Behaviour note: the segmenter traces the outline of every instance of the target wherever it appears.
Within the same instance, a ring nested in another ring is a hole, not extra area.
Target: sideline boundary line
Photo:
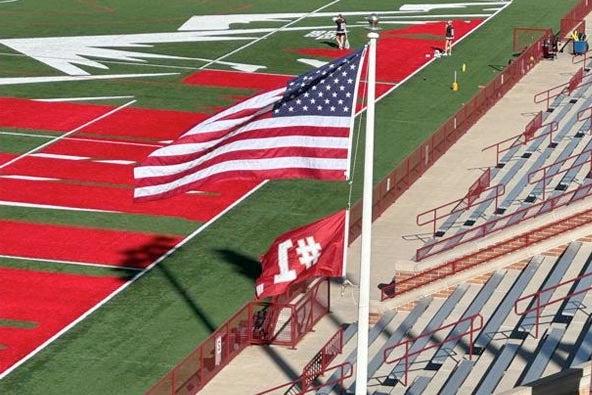
[[[96,122],[105,118],[135,103],[137,100],[134,99],[100,116],[89,121],[66,133],[56,137],[49,141],[18,156],[0,165],[0,169],[3,169],[19,160],[24,158],[48,146],[73,134]]]
[[[36,348],[4,371],[0,373],[0,380],[2,380],[15,370],[68,331],[93,313],[151,270],[157,265],[175,252],[184,245],[201,233],[211,225],[266,184],[269,180],[265,180],[260,183],[207,222],[203,224],[193,232],[178,243],[175,246],[133,277],[91,308]]]

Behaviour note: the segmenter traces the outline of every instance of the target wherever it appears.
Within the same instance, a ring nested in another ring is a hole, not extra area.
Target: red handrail
[[[528,232],[500,242],[488,247],[428,269],[400,281],[394,281],[387,285],[381,287],[381,300],[383,301],[403,294],[477,266],[563,233],[592,222],[592,210],[588,210],[540,227]],[[590,194],[592,184],[588,184],[586,193]],[[578,190],[571,196],[574,201],[574,197]]]
[[[570,79],[569,81],[560,85],[555,86],[544,91],[537,93],[534,97],[534,103],[537,104],[544,102],[546,102],[546,108],[548,109],[550,104],[550,100],[566,92],[570,95],[576,89],[581,86],[586,85],[590,83],[590,81],[582,85],[584,72],[583,68],[580,68]]]
[[[438,328],[428,333],[423,333],[416,337],[402,341],[390,347],[386,348],[383,352],[383,362],[389,364],[405,360],[405,372],[403,385],[407,385],[408,380],[409,360],[410,357],[421,353],[432,348],[437,347],[450,341],[460,339],[466,335],[469,335],[470,339],[469,344],[469,359],[472,359],[473,351],[473,334],[483,328],[483,319],[482,314],[478,313],[465,318]],[[426,337],[430,337],[437,332],[459,324],[466,321],[470,321],[470,329],[464,333],[453,336],[448,335],[444,340],[425,347],[420,350],[409,353],[410,344],[415,342],[419,339]],[[401,357],[390,360],[388,358],[395,349],[405,344],[405,354]],[[473,326],[478,317],[478,327]]]
[[[342,326],[328,341],[303,369],[301,376],[303,379],[303,383],[307,385],[303,388],[306,388],[314,382],[314,381],[342,351],[343,349],[343,339],[344,331]]]
[[[535,337],[538,338],[539,332],[540,315],[542,308],[557,303],[575,296],[592,290],[592,286],[588,287],[587,288],[576,292],[572,292],[562,297],[541,304],[540,298],[543,293],[554,290],[565,285],[579,281],[584,278],[592,276],[591,272],[557,284],[522,297],[516,300],[514,304],[514,310],[517,315],[524,315],[536,311],[535,332]],[[535,307],[527,309],[522,311],[518,311],[518,303],[534,297],[534,301]]]
[[[560,207],[564,206],[592,195],[592,184],[586,184],[574,189],[548,199],[513,212],[504,216],[493,219],[478,226],[455,234],[447,238],[426,245],[416,250],[416,261],[420,261],[430,256],[449,250],[458,246],[484,237],[492,233],[508,228],[524,221],[546,213]],[[516,222],[511,221],[516,218],[521,218]],[[441,247],[440,249],[434,247]]]
[[[547,184],[547,180],[552,178],[560,174],[566,173],[574,168],[583,166],[585,163],[577,164],[577,160],[582,157],[587,155],[591,158],[587,161],[590,163],[590,170],[592,173],[592,149],[589,149],[554,163],[533,171],[528,174],[528,180],[529,184],[539,183],[537,182],[543,181],[543,188],[542,199],[545,200],[545,191]],[[561,167],[565,162],[572,160],[575,159],[574,163],[572,163],[569,167],[565,169],[559,170],[551,174],[547,174],[550,168],[557,166]],[[542,172],[542,177],[533,181],[534,176]]]
[[[577,117],[577,121],[584,121],[591,120],[591,121],[588,132],[592,131],[592,107],[588,107],[578,112]],[[586,116],[583,115],[587,112],[590,113]]]
[[[422,226],[433,223],[433,233],[436,234],[437,221],[448,217],[458,212],[463,212],[478,204],[484,203],[493,200],[496,202],[496,209],[498,206],[499,197],[505,195],[505,185],[501,184],[496,185],[485,189],[478,195],[481,195],[493,190],[495,192],[494,196],[487,197],[480,201],[476,202],[475,200],[469,202],[469,194],[462,198],[445,204],[436,208],[428,210],[417,215],[416,219],[416,223],[418,226]],[[438,214],[438,211],[451,206],[454,206],[451,211],[444,214]],[[466,206],[460,207],[463,202],[466,202]],[[428,215],[432,215],[430,219]]]
[[[333,386],[338,384],[342,386],[344,381],[353,376],[353,365],[347,361],[340,364],[327,368],[319,374],[323,375],[333,370],[340,369],[340,376],[333,381],[318,385],[310,385],[305,388],[301,386],[303,382],[306,378],[302,376],[293,381],[285,383],[258,393],[255,395],[263,395],[268,394],[286,387],[294,387],[299,386],[298,391],[294,394],[300,395],[308,392],[315,391],[324,386]],[[344,369],[348,367],[348,371]]]

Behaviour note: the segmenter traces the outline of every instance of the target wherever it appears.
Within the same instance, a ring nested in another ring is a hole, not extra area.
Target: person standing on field
[[[345,48],[346,36],[346,21],[344,17],[340,14],[337,17],[333,18],[333,19],[336,24],[336,39],[339,49],[343,49]]]
[[[445,48],[444,55],[447,56],[451,56],[452,54],[452,45],[454,38],[454,28],[451,20],[449,20],[446,25],[445,36]]]

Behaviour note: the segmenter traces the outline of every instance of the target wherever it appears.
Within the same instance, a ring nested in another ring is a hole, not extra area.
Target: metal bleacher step
[[[514,358],[520,347],[520,342],[516,340],[509,340],[503,347],[501,351],[490,367],[484,378],[480,383],[475,394],[478,395],[488,395],[493,393],[503,375],[508,368]]]
[[[428,370],[424,370],[422,374],[432,373],[431,379],[429,384],[427,393],[439,393],[439,392],[444,384],[448,379],[457,366],[458,364],[457,359],[449,358],[444,364],[440,366],[438,370],[434,372]]]
[[[392,365],[384,364],[383,354],[385,349],[393,346],[399,343],[403,340],[419,335],[422,327],[423,329],[441,307],[446,300],[428,297],[429,303],[424,307],[417,304],[408,317],[414,317],[407,322],[402,323],[385,344],[377,351],[370,356],[370,361],[368,365],[368,376],[369,380],[368,385],[369,391],[375,391],[380,389],[382,385],[382,381],[388,374]],[[352,394],[355,387],[355,380],[352,380],[348,390]],[[418,308],[419,310],[415,313]]]
[[[570,243],[557,262],[541,287],[541,289],[546,289],[562,282],[562,280],[568,269],[572,264],[582,245],[580,241]],[[536,320],[537,311],[532,311],[521,317],[515,332],[514,331],[513,336],[522,336],[527,333],[528,333],[534,328]],[[543,305],[550,301],[552,297],[556,292],[549,291],[541,294],[538,299],[541,305]],[[534,306],[535,297],[529,305],[529,308],[535,307]]]
[[[560,306],[556,320],[563,321],[570,319],[576,315],[576,312],[582,308],[582,302],[586,295],[584,291],[592,286],[592,243],[584,243],[581,248],[579,254],[585,259],[583,270],[577,276],[587,276],[578,281],[572,289],[570,289],[570,293],[575,294],[563,302]]]
[[[451,313],[460,301],[465,293],[470,288],[466,282],[457,286],[453,292],[446,300],[441,307],[433,317],[430,322],[421,333],[429,333],[439,328]],[[382,384],[388,386],[394,386],[404,375],[404,363],[401,361],[396,363]],[[410,348],[409,350],[409,354],[415,353],[421,350],[429,343],[430,339],[427,337],[423,337],[416,340]],[[409,357],[408,363],[412,365],[419,355],[416,354]]]
[[[422,376],[418,376],[413,382],[411,385],[405,393],[405,395],[419,395],[424,394],[430,382],[431,378],[431,377]]]
[[[540,378],[551,359],[557,346],[560,342],[562,337],[566,330],[566,324],[558,324],[551,328],[538,351],[535,353],[535,357],[520,384],[527,384]]]
[[[483,308],[491,296],[501,283],[505,275],[505,271],[496,271],[490,278],[484,286],[480,290],[478,294],[473,300],[463,315],[461,319],[465,319],[474,315],[482,311]],[[454,350],[461,339],[457,338],[449,341],[440,346],[431,360],[431,365],[442,365],[449,356],[454,354]],[[455,337],[470,330],[471,322],[468,320],[456,325],[451,332],[450,336]]]
[[[357,322],[352,324],[353,328],[343,350],[342,354],[333,361],[332,365],[335,366],[348,361],[353,366],[355,363],[357,348]],[[378,322],[369,330],[368,337],[368,344],[371,345],[383,334],[384,330],[393,320],[397,314],[395,311],[387,311],[382,316]],[[325,382],[330,383],[335,383],[339,380],[340,371],[336,370]],[[325,386],[319,389],[316,393],[324,394],[330,394],[334,386]]]
[[[506,295],[493,315],[487,322],[475,342],[475,347],[482,350],[485,349],[493,337],[497,333],[512,309],[514,303],[527,288],[527,287],[545,258],[541,256],[534,256],[521,273],[514,283],[512,287]]]
[[[569,367],[572,368],[576,367],[591,359],[592,353],[592,322],[589,317],[587,321],[583,327],[584,329],[576,342],[575,351],[570,358]]]
[[[439,393],[439,395],[456,395],[463,383],[470,374],[472,369],[475,365],[475,361],[467,360],[463,360],[458,364],[456,368],[449,377],[445,384]]]

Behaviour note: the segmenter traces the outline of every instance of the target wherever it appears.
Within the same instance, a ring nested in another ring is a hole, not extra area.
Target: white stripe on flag
[[[135,188],[134,197],[137,198],[161,194],[204,179],[217,174],[235,171],[241,171],[245,172],[252,171],[302,168],[303,169],[326,170],[345,170],[347,167],[347,159],[318,158],[296,157],[283,157],[279,158],[272,158],[249,160],[241,160],[227,161],[216,164],[168,183],[164,184]]]
[[[199,152],[210,148],[229,138],[251,131],[261,129],[272,129],[292,127],[296,126],[301,127],[343,128],[348,128],[350,122],[349,117],[304,116],[296,116],[292,117],[268,118],[252,122],[244,126],[233,131],[224,137],[217,139],[200,143],[173,144],[159,149],[150,154],[150,157],[159,157],[185,155]]]
[[[349,141],[348,137],[327,137],[305,136],[287,136],[283,137],[275,137],[255,139],[241,140],[224,145],[209,153],[189,162],[171,165],[155,166],[148,166],[136,167],[134,170],[134,175],[136,179],[167,176],[173,175],[190,169],[226,153],[257,150],[271,150],[281,148],[308,148],[331,149],[347,149]]]

